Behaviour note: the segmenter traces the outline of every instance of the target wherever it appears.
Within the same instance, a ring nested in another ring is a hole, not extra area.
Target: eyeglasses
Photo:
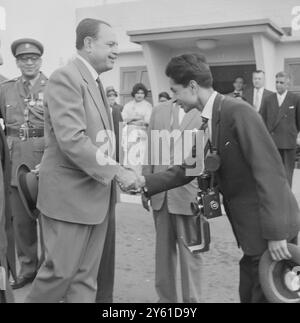
[[[36,63],[39,59],[40,61],[40,57],[38,56],[20,56],[22,57],[18,57],[18,60],[22,62],[23,63],[28,63],[30,61],[34,63]]]

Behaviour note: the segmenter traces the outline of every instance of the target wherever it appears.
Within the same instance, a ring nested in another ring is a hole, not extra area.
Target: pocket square
[[[294,106],[290,106],[289,109],[294,109],[296,107]]]

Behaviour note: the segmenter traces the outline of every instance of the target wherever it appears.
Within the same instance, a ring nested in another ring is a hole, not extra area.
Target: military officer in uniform
[[[37,222],[28,215],[22,203],[17,189],[16,176],[16,170],[19,165],[25,163],[29,168],[33,169],[40,163],[44,150],[44,111],[43,100],[45,87],[47,83],[47,79],[44,74],[40,72],[42,61],[41,57],[44,51],[43,46],[40,42],[32,39],[21,39],[14,42],[11,46],[12,53],[16,58],[16,63],[22,74],[20,77],[2,83],[0,87],[0,106],[2,117],[5,122],[7,141],[12,162],[12,176],[11,185],[12,189],[11,198],[12,211],[16,243],[17,252],[20,264],[20,270],[18,278],[12,285],[13,289],[21,288],[34,280],[39,265],[38,254],[38,245]]]

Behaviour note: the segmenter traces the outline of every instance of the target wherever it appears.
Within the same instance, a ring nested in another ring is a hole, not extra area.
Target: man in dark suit
[[[276,87],[277,93],[275,93],[270,96],[264,101],[260,112],[271,135],[280,154],[285,167],[286,172],[290,185],[292,185],[292,181],[295,164],[296,156],[297,137],[300,130],[300,96],[288,91],[290,81],[290,77],[286,72],[281,72],[276,75]]]
[[[291,256],[287,247],[287,242],[296,238],[300,228],[300,219],[298,206],[289,186],[279,154],[260,116],[245,102],[222,96],[213,90],[212,85],[213,81],[210,69],[204,56],[197,54],[187,54],[172,59],[167,67],[166,73],[170,80],[171,88],[177,101],[184,103],[189,109],[198,108],[207,122],[209,135],[213,145],[217,145],[217,151],[222,164],[217,172],[217,182],[223,197],[225,208],[237,240],[243,251],[244,255],[240,263],[240,296],[242,302],[266,302],[259,282],[258,267],[261,256],[268,247],[274,260],[289,259]],[[143,187],[148,196],[186,184],[194,178],[186,175],[186,165],[173,167],[163,172],[141,177],[135,186]],[[219,129],[218,141],[216,139],[217,129]]]
[[[253,72],[253,88],[247,89],[245,90],[243,95],[244,99],[258,111],[260,111],[261,107],[262,104],[265,99],[273,93],[265,88],[265,75],[264,71],[260,70],[256,70],[258,71]]]

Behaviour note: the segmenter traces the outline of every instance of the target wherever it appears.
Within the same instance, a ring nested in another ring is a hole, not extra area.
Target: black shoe
[[[36,274],[34,275],[29,277],[25,277],[21,276],[17,278],[17,281],[14,281],[10,284],[12,289],[14,290],[22,288],[27,285],[33,282],[36,276]]]

